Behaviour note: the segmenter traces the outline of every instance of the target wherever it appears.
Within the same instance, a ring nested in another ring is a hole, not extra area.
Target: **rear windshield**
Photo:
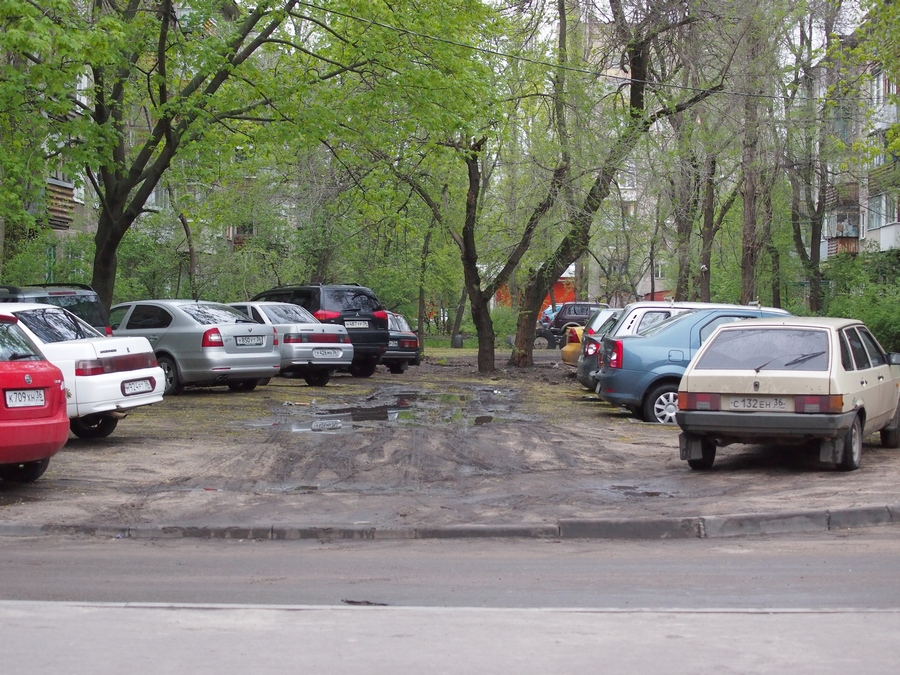
[[[712,341],[695,365],[695,369],[757,370],[824,371],[828,369],[829,359],[828,331],[815,329],[773,328],[739,328],[720,332]]]
[[[412,332],[411,329],[406,320],[402,315],[394,314],[389,314],[389,329],[400,332]]]
[[[105,328],[107,324],[106,316],[97,298],[93,296],[70,294],[55,293],[44,296],[37,296],[33,298],[29,298],[29,302],[55,305],[66,309],[95,327]]]
[[[32,360],[45,360],[38,349],[27,335],[16,325],[7,321],[0,321],[0,362]]]
[[[381,305],[368,289],[348,287],[346,288],[322,288],[323,297],[322,309],[333,310],[361,310],[367,312],[373,312],[382,309]]]
[[[186,303],[178,306],[180,309],[202,325],[248,323],[257,323],[242,312],[232,307],[223,304],[201,303]]]
[[[317,319],[305,309],[298,305],[288,304],[277,304],[273,305],[263,305],[258,308],[275,324],[296,323],[319,323]]]
[[[54,307],[19,311],[15,312],[16,317],[44,343],[53,343],[86,338],[105,337],[105,335],[77,317],[63,309]]]

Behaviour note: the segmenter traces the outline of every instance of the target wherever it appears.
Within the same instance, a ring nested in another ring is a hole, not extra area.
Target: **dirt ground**
[[[392,375],[383,367],[369,380],[337,374],[326,388],[309,388],[302,379],[277,379],[251,393],[233,393],[224,388],[191,390],[130,414],[109,438],[94,442],[71,438],[41,480],[31,485],[0,484],[0,524],[104,526],[148,524],[215,527],[253,525],[414,527],[459,524],[552,524],[563,518],[691,516],[900,504],[900,452],[880,448],[877,434],[866,441],[861,470],[846,474],[818,462],[817,456],[778,448],[738,446],[721,449],[712,472],[693,472],[678,458],[678,429],[638,422],[625,412],[601,403],[580,386],[555,352],[547,351],[533,369],[507,369],[501,353],[495,374],[478,375],[473,358],[432,358],[402,375]]]

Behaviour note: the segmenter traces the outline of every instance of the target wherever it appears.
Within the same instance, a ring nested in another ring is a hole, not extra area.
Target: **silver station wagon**
[[[326,386],[334,370],[349,368],[353,360],[354,350],[348,331],[343,325],[321,323],[304,308],[291,303],[250,301],[229,304],[259,323],[273,326],[278,336],[281,359],[281,375],[303,377],[309,386]]]
[[[259,384],[278,374],[281,368],[281,356],[276,347],[276,334],[272,326],[260,324],[238,310],[223,303],[188,300],[143,300],[115,305],[110,311],[110,326],[116,336],[141,336],[147,338],[165,375],[165,394],[177,394],[186,386],[227,386],[234,391],[252,391]]]
[[[859,469],[863,438],[878,431],[883,447],[900,448],[900,418],[897,411],[900,394],[900,353],[886,353],[862,322],[853,319],[799,318],[753,319],[719,326],[689,365],[679,385],[676,419],[682,430],[680,437],[680,456],[694,469],[711,469],[716,456],[716,448],[735,443],[799,444],[818,446],[821,461],[834,463],[843,471]]]

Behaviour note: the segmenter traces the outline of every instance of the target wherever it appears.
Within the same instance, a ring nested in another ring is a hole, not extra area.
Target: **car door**
[[[878,407],[877,412],[867,407],[867,422],[871,420],[872,428],[879,428],[888,422],[893,415],[897,404],[897,389],[887,357],[875,338],[864,326],[858,326],[856,330],[868,354],[871,365],[871,376],[867,376],[870,386],[874,386],[877,391],[876,399]]]
[[[173,321],[173,315],[163,307],[157,305],[141,303],[134,305],[131,312],[125,316],[123,322],[118,328],[114,329],[114,333],[118,335],[138,335],[147,338],[154,350],[167,333]]]

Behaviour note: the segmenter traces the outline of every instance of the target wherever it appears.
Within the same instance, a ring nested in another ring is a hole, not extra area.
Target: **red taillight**
[[[801,413],[814,414],[821,413],[839,413],[843,411],[843,397],[840,395],[824,395],[820,396],[794,396],[794,413]]]
[[[567,343],[579,343],[580,341],[578,334],[575,328],[571,328],[567,333]]]
[[[418,341],[415,337],[411,339],[399,339],[399,347],[406,349],[414,349],[418,347]]]
[[[222,336],[217,328],[213,328],[208,330],[203,334],[201,346],[205,348],[208,347],[220,347],[224,344]]]
[[[318,320],[323,321],[330,321],[335,320],[340,318],[340,312],[334,311],[320,310],[314,312],[314,315]]]
[[[151,352],[147,353],[131,354],[88,360],[78,360],[75,364],[75,376],[91,376],[149,368],[158,366],[155,355]]]
[[[686,392],[678,392],[678,406],[679,410],[696,410],[715,411],[720,410],[720,404],[721,398],[719,394]]]
[[[273,344],[274,346],[278,346],[279,344],[279,340],[277,332],[277,331],[278,330],[273,327],[274,338],[272,339],[274,340]]]
[[[599,351],[599,344],[595,341],[591,340],[586,343],[585,348],[585,355],[591,357]]]
[[[622,365],[623,355],[623,343],[619,340],[612,340],[612,348],[609,354],[609,359],[607,364],[608,368],[615,369],[620,369],[624,366]]]
[[[387,312],[384,310],[377,310],[373,312],[373,317],[380,320],[387,320]]]
[[[110,337],[114,335],[112,328],[109,326],[105,326],[104,330],[106,335],[106,336]]]

